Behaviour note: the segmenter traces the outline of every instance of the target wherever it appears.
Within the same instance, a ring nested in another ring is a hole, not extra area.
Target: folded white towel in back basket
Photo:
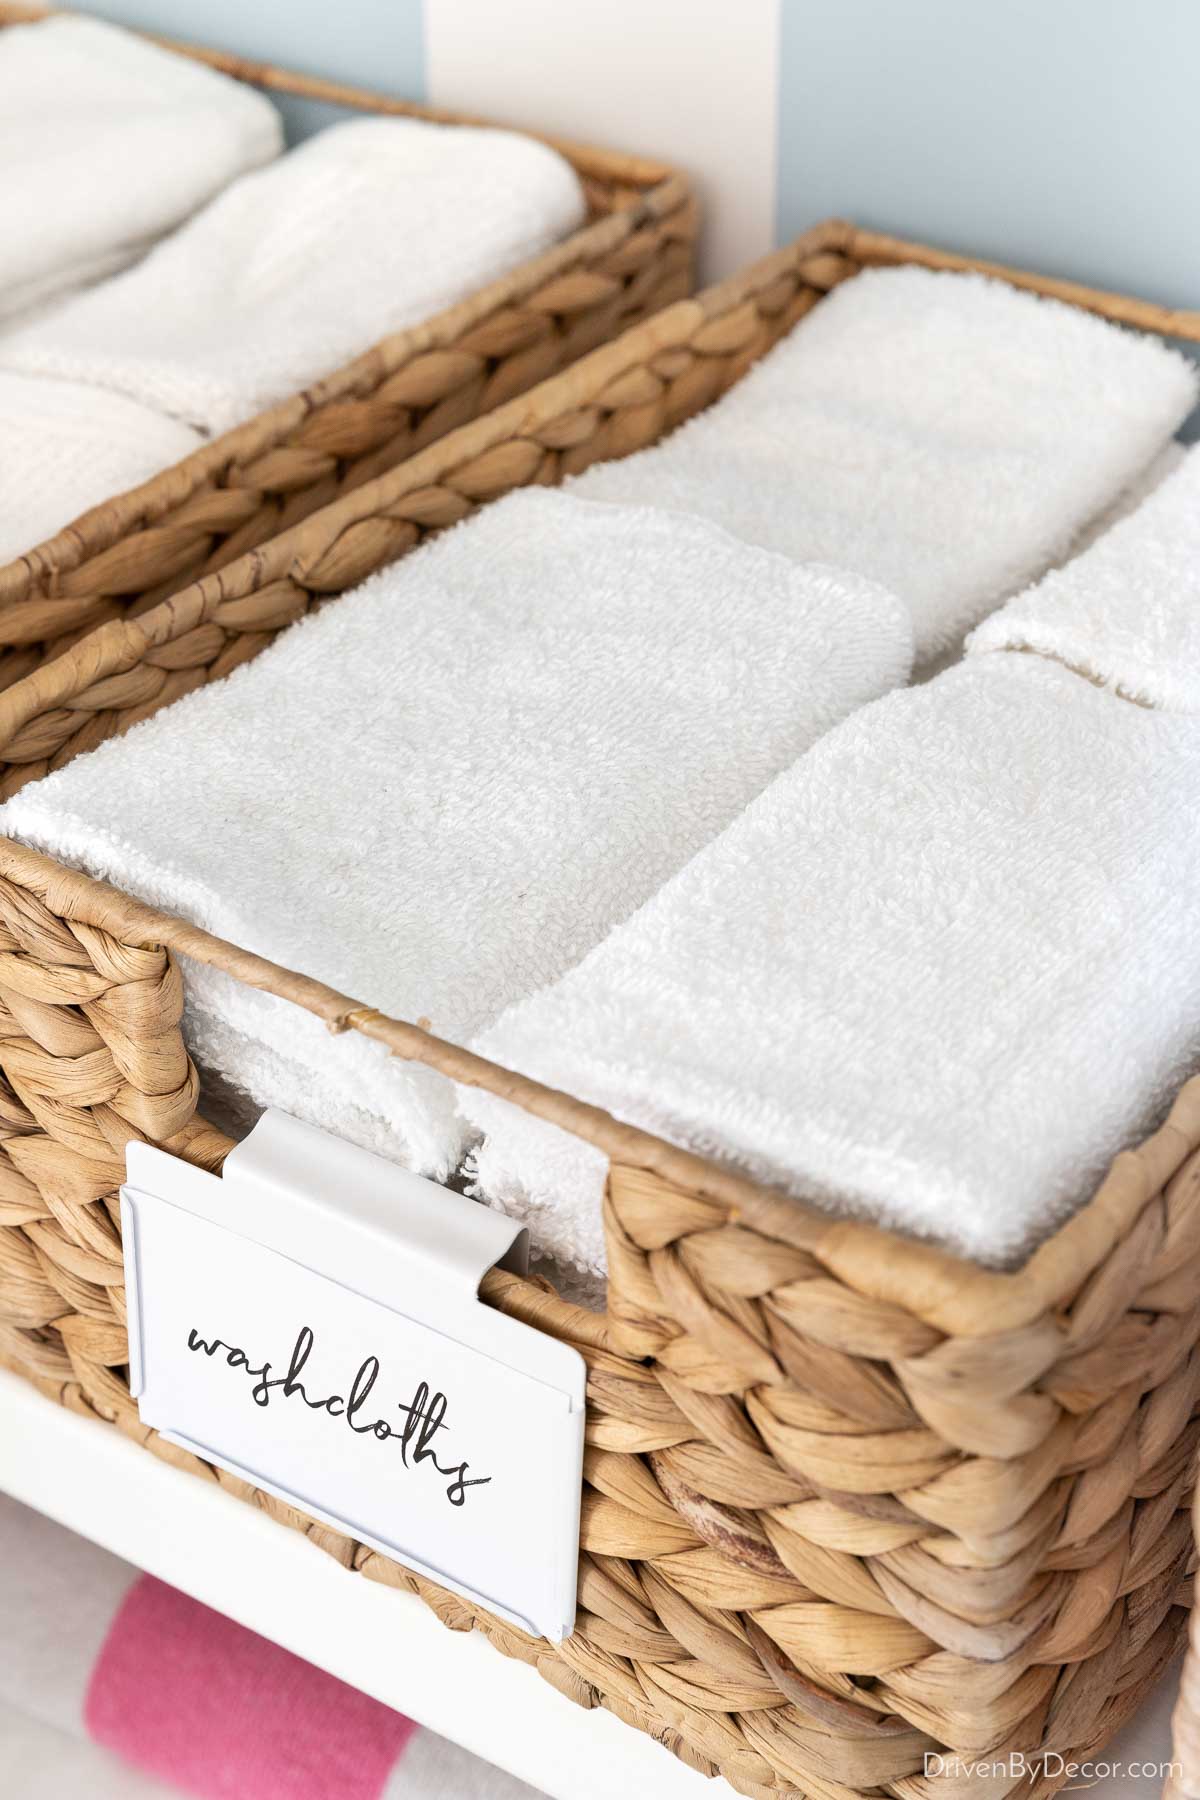
[[[887,697],[847,720],[770,786],[726,832],[558,984],[516,1006],[475,1043],[484,1054],[829,1209],[925,1238],[988,1265],[1011,1266],[1085,1200],[1113,1155],[1154,1124],[1200,1052],[1200,823],[1200,721],[1136,707],[1037,657],[1001,654],[971,659],[926,685]],[[529,1222],[535,1242],[561,1259],[601,1266],[604,1157],[591,1147],[476,1089],[462,1089],[464,1107],[489,1136],[475,1156],[483,1195]]]
[[[198,448],[203,439],[188,427],[122,396],[72,383],[16,376],[0,371],[0,564],[43,542],[88,509],[137,484]]]
[[[749,548],[703,520],[604,506],[537,489],[510,496],[286,633],[258,659],[21,792],[0,811],[0,828],[367,1004],[464,1042],[517,998],[559,977],[740,811],[773,777],[846,713],[906,678],[912,630],[904,608],[876,585]],[[451,1084],[350,1033],[333,1039],[310,1015],[187,961],[188,1026],[195,1055],[261,1104],[275,1104],[438,1176],[454,1168],[466,1140]]]
[[[385,336],[436,314],[573,231],[586,217],[583,189],[572,167],[550,147],[518,133],[391,117],[333,125],[269,168],[240,180],[136,268],[77,299],[0,344],[0,366],[106,386],[216,434],[319,379]]]
[[[1013,600],[980,626],[968,642],[971,653],[1023,648],[1053,658],[1142,704],[1200,714],[1200,452],[1192,449],[1170,476],[1084,553]]]
[[[0,30],[0,319],[13,318],[125,267],[242,173],[275,157],[282,145],[282,125],[276,109],[249,85],[96,19],[63,16]]]
[[[748,540],[803,560],[830,562],[877,579],[903,599],[913,612],[918,665],[951,650],[986,612],[1068,553],[1077,534],[1143,471],[1196,403],[1196,374],[1187,360],[1155,339],[1135,336],[1080,310],[983,277],[904,268],[864,272],[835,290],[716,405],[649,450],[588,469],[570,489],[593,499],[659,505],[701,513]]]

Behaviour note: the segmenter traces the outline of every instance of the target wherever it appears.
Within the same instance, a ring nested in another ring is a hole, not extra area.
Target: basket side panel
[[[162,947],[122,943],[101,926],[67,922],[28,890],[4,880],[0,895],[0,1350],[22,1372],[127,1426],[137,1423],[126,1386],[115,1372],[125,1361],[125,1307],[116,1191],[124,1177],[124,1148],[131,1138],[151,1139],[203,1155],[205,1135],[194,1120],[197,1084],[180,1032],[183,997],[177,968]]]
[[[613,1166],[606,1205],[613,1340],[646,1363],[675,1412],[678,1436],[647,1456],[660,1494],[714,1547],[800,1581],[806,1601],[763,1602],[752,1578],[699,1597],[723,1609],[725,1629],[747,1637],[796,1710],[739,1712],[738,1729],[800,1785],[831,1773],[795,1719],[810,1708],[838,1741],[836,1780],[866,1779],[859,1753],[869,1724],[881,1735],[901,1720],[938,1756],[1083,1759],[1105,1741],[1183,1639],[1194,1555],[1190,1511],[1200,1419],[1200,1303],[1200,1131],[1175,1150],[1168,1180],[1150,1180],[1152,1151],[1130,1153],[1123,1174],[1142,1183],[1142,1206],[1125,1235],[1067,1306],[1015,1329],[955,1338],[878,1293],[881,1282],[845,1280],[808,1252],[750,1229],[725,1206],[638,1168]],[[652,1603],[666,1626],[680,1597],[669,1565],[656,1564]],[[797,1689],[796,1670],[823,1692]]]

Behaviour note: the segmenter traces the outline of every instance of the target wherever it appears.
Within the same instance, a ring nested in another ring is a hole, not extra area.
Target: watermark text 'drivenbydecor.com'
[[[1055,1752],[1048,1752],[1034,1759],[1019,1750],[992,1757],[971,1758],[948,1751],[925,1753],[924,1773],[927,1778],[1034,1780],[1044,1778],[1066,1781],[1065,1791],[1088,1788],[1103,1781],[1131,1781],[1150,1780],[1163,1784],[1170,1775],[1181,1777],[1181,1765],[1165,1761],[1125,1762],[1114,1760],[1075,1758]]]

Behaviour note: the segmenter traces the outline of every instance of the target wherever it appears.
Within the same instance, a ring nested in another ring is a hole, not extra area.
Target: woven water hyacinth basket
[[[426,322],[365,347],[356,360],[200,449],[148,481],[101,504],[0,571],[0,689],[23,676],[41,659],[109,617],[151,606],[183,584],[230,561],[446,434],[528,388],[692,289],[697,208],[686,179],[659,161],[543,137],[576,169],[588,202],[589,222],[575,234]],[[189,45],[168,45],[229,75],[270,90],[360,111],[464,125],[485,122]],[[45,8],[0,2],[0,29],[44,16]]]
[[[256,1502],[368,1577],[420,1593],[452,1627],[476,1626],[584,1706],[602,1705],[748,1796],[1053,1794],[1068,1778],[1053,1758],[1084,1760],[1119,1727],[1183,1642],[1192,1558],[1190,1519],[1200,1369],[1200,1080],[1183,1089],[1166,1125],[1118,1160],[1094,1200],[1014,1274],[989,1273],[887,1232],[830,1219],[401,1022],[201,932],[13,843],[0,847],[0,1355],[54,1399],[109,1420],[157,1453]],[[182,1036],[178,952],[194,956],[407,1057],[494,1091],[600,1145],[612,1159],[606,1213],[610,1276],[607,1316],[570,1306],[543,1284],[496,1272],[484,1280],[486,1300],[578,1345],[590,1369],[578,1622],[561,1647],[532,1639],[147,1432],[129,1395],[117,1190],[131,1136],[216,1168],[229,1143],[204,1121]],[[683,302],[140,617],[113,620],[0,695],[0,744],[11,788],[257,651],[286,622],[497,495],[645,445],[713,399],[838,283],[870,263],[978,266],[831,222],[699,299]],[[1131,324],[1200,340],[1200,319],[1030,276],[1006,277]]]

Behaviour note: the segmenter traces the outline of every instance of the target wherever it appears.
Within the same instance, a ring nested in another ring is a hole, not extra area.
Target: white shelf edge
[[[305,1539],[222,1490],[160,1461],[109,1426],[66,1411],[16,1376],[0,1368],[0,1489],[534,1786],[555,1800],[611,1800],[616,1793],[653,1794],[656,1800],[732,1800],[733,1790],[722,1780],[703,1779],[650,1738],[601,1709],[585,1711],[566,1699],[527,1666],[499,1654],[479,1632],[452,1633],[416,1598],[351,1574]]]

